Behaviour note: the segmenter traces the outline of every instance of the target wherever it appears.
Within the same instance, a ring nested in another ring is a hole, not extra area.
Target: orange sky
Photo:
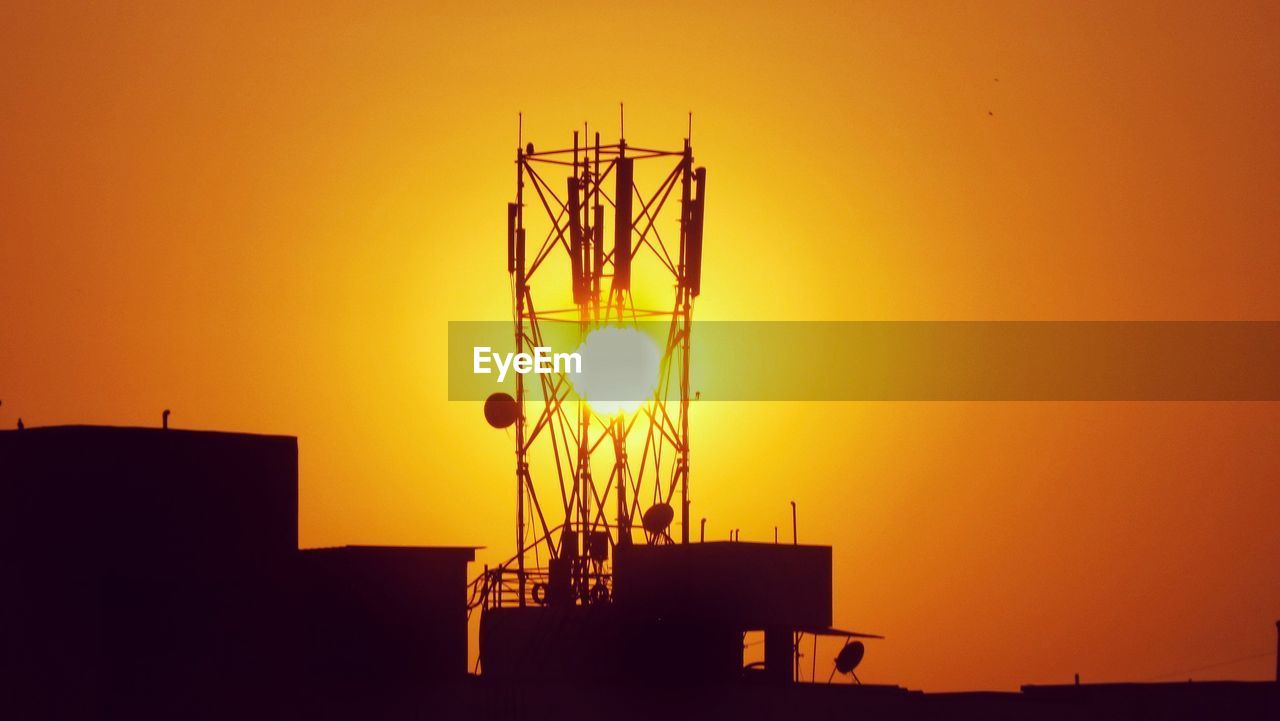
[[[626,99],[631,142],[675,147],[693,109],[696,159],[710,168],[705,275],[697,315],[706,319],[1280,319],[1280,213],[1280,12],[1273,5],[1060,3],[762,5],[583,5],[549,12],[524,4],[391,5],[218,3],[200,7],[5,3],[0,22],[0,422],[155,424],[168,406],[176,426],[297,434],[301,440],[301,543],[480,543],[490,563],[511,554],[511,439],[483,424],[478,403],[448,403],[444,373],[446,321],[504,319],[509,313],[503,230],[512,185],[516,111],[524,110],[526,138],[557,146],[586,119],[615,136],[617,101]],[[694,516],[709,516],[708,534],[766,541],[798,500],[802,540],[835,545],[836,624],[889,635],[869,648],[861,679],[930,689],[1011,688],[1025,682],[1140,680],[1271,650],[1280,609],[1280,407],[1272,403],[758,403],[697,406],[693,416]],[[1274,659],[1261,657],[1194,675],[1269,679]]]

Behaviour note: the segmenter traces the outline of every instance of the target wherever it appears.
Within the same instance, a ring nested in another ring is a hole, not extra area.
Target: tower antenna
[[[706,170],[693,167],[691,147],[629,152],[625,139],[605,146],[584,121],[568,147],[535,153],[526,146],[517,147],[515,199],[507,204],[507,270],[513,277],[513,337],[519,354],[549,326],[569,330],[579,343],[601,328],[643,333],[639,319],[670,340],[658,369],[655,391],[645,398],[628,399],[616,410],[605,397],[597,408],[589,397],[579,397],[566,376],[531,381],[518,374],[513,395],[495,394],[485,405],[510,409],[510,418],[495,427],[515,427],[515,556],[483,576],[484,608],[605,604],[612,602],[614,549],[639,544],[690,543],[689,455],[690,345],[694,302],[700,291]],[[633,276],[665,275],[668,296],[640,307],[632,293]],[[573,306],[561,309],[545,298],[558,298],[556,291],[572,291]],[[541,202],[525,209],[524,187],[534,187]],[[564,253],[569,257],[558,267],[544,259]],[[625,133],[625,103],[619,102],[620,132]],[[679,229],[664,239],[657,227]],[[522,113],[518,113],[519,142],[523,143]],[[545,239],[526,249],[526,237]],[[637,172],[636,164],[658,171],[651,174]],[[678,518],[680,535],[671,532]]]

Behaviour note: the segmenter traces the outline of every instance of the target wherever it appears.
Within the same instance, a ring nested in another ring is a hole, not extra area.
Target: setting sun
[[[662,353],[651,338],[639,330],[622,327],[607,326],[591,331],[577,351],[582,359],[582,372],[568,374],[574,389],[596,413],[606,416],[634,413],[642,403],[652,397],[658,386]]]

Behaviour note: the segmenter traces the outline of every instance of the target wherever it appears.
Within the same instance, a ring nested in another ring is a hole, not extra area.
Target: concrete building
[[[481,620],[480,641],[481,664],[486,677],[559,681],[588,679],[613,680],[651,677],[674,683],[732,682],[743,676],[743,633],[763,630],[765,637],[764,679],[780,683],[792,682],[794,632],[831,632],[832,613],[831,548],[824,546],[729,542],[687,544],[618,546],[610,589],[612,604],[573,605],[571,594],[547,592],[547,605],[499,605],[487,608]],[[565,604],[555,599],[568,596]]]
[[[301,662],[308,675],[328,683],[353,682],[363,683],[432,682],[457,680],[466,674],[468,649],[467,628],[467,564],[474,559],[474,548],[350,546],[304,550],[300,553],[297,583]]]
[[[0,565],[8,576],[0,600],[1,675],[16,688],[19,706],[67,717],[198,716],[218,706],[288,704],[295,691],[340,674],[431,681],[462,677],[466,672],[466,569],[472,549],[386,548],[298,549],[298,448],[294,437],[159,429],[69,426],[0,432]]]

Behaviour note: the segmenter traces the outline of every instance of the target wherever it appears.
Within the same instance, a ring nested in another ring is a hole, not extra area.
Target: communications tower
[[[517,354],[544,345],[550,323],[563,333],[566,323],[583,342],[601,328],[659,328],[657,376],[652,394],[620,407],[586,398],[567,373],[516,375],[514,396],[494,393],[486,403],[486,415],[495,427],[515,427],[515,555],[506,563],[487,571],[476,590],[485,606],[586,605],[610,603],[612,590],[611,557],[618,545],[690,542],[689,369],[693,310],[700,291],[706,180],[705,168],[696,167],[689,137],[674,151],[601,141],[599,131],[589,138],[586,130],[573,132],[571,146],[538,151],[531,142],[515,151],[515,199],[507,205],[507,268],[511,281],[514,342]]]

